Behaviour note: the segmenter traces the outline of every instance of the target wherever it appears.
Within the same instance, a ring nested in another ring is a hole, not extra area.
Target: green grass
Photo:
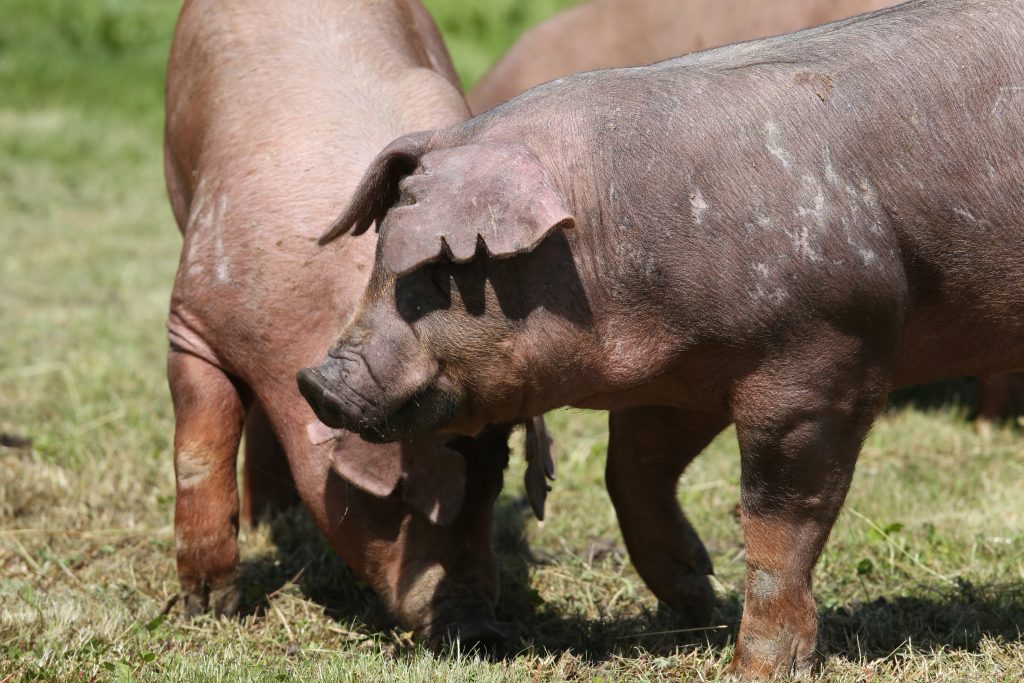
[[[503,590],[498,616],[508,625],[513,656],[493,662],[458,653],[431,655],[394,626],[372,595],[356,583],[299,510],[244,534],[244,573],[252,614],[241,619],[185,621],[176,607],[160,617],[178,587],[173,562],[171,416],[163,369],[166,341],[162,324],[180,243],[165,199],[160,163],[162,69],[178,3],[165,0],[6,0],[0,39],[0,432],[30,435],[32,449],[0,449],[0,680],[487,680],[714,680],[728,661],[741,607],[742,541],[733,513],[738,497],[738,455],[732,434],[722,435],[685,476],[680,495],[714,557],[720,601],[713,632],[680,634],[629,565],[602,482],[606,432],[600,414],[562,411],[552,417],[559,448],[559,477],[544,526],[532,521],[521,498],[517,457],[498,511],[495,535],[502,562]],[[886,414],[868,439],[848,505],[816,574],[827,680],[1023,680],[1024,657],[1019,628],[1024,621],[1024,441],[1010,429],[981,434],[954,409],[917,412],[908,408]],[[429,1],[450,41],[458,68],[469,83],[532,21],[568,2],[495,2]]]

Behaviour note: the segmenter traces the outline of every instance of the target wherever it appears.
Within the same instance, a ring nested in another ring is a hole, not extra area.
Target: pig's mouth
[[[436,431],[454,419],[458,403],[445,392],[439,390],[434,381],[418,390],[393,410],[383,409],[352,389],[340,372],[326,364],[316,368],[305,368],[298,373],[297,380],[300,392],[312,408],[320,421],[332,428],[343,429],[357,433],[365,440],[375,443],[390,443]]]

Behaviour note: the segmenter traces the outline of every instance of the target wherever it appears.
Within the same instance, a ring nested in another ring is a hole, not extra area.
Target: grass
[[[681,634],[671,614],[661,611],[629,564],[602,481],[606,433],[600,414],[564,410],[552,416],[561,467],[544,526],[532,521],[520,493],[517,458],[498,509],[495,534],[504,573],[499,615],[511,635],[511,657],[490,661],[466,653],[431,654],[394,626],[369,592],[355,582],[299,509],[243,534],[244,570],[250,614],[240,619],[186,621],[170,602],[178,587],[173,563],[171,414],[164,376],[164,315],[180,243],[164,196],[160,157],[162,68],[178,3],[166,0],[7,0],[0,41],[0,432],[32,436],[32,448],[0,448],[0,681],[45,680],[552,680],[715,680],[728,660],[741,608],[743,545],[733,512],[738,498],[738,456],[733,435],[723,434],[686,474],[679,494],[712,553],[721,600],[714,622],[723,629]],[[1024,663],[1020,626],[1024,621],[1024,441],[1010,428],[980,434],[955,407],[921,411],[906,407],[887,413],[868,439],[848,504],[816,573],[827,680],[1023,680]],[[429,1],[451,43],[457,66],[470,83],[524,26],[567,2],[489,2]]]

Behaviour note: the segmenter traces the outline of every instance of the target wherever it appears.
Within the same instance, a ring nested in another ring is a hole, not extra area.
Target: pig
[[[891,5],[895,0],[694,0],[592,0],[563,11],[525,33],[470,91],[468,101],[473,112],[480,113],[519,93],[544,82],[579,72],[603,68],[647,64],[695,51],[748,39],[792,31]]]
[[[912,0],[901,5],[792,34],[728,46],[648,66],[577,74],[539,86],[464,123],[401,137],[378,154],[338,221],[320,238],[329,254],[345,250],[375,223],[379,231],[370,282],[352,322],[342,328],[321,364],[299,372],[301,390],[324,422],[381,443],[421,434],[475,434],[484,424],[516,420],[564,405],[612,410],[607,482],[619,517],[645,532],[625,539],[638,570],[657,595],[696,624],[707,623],[713,602],[708,554],[674,498],[675,482],[690,461],[726,426],[734,423],[741,451],[741,521],[746,547],[745,601],[730,673],[751,679],[811,667],[817,629],[811,574],[844,500],[863,440],[892,388],[958,375],[985,375],[1024,369],[1024,4],[1013,0]]]
[[[331,254],[318,249],[316,225],[336,215],[380,146],[404,132],[456,124],[469,116],[449,56],[429,15],[418,0],[187,0],[179,17],[168,68],[165,155],[166,182],[184,245],[170,301],[168,375],[175,413],[174,458],[176,485],[175,526],[177,565],[187,613],[231,614],[239,605],[237,586],[239,505],[236,484],[236,458],[242,432],[246,433],[244,517],[289,504],[296,491],[333,548],[382,599],[403,624],[432,639],[458,638],[466,644],[500,638],[493,611],[498,591],[496,561],[489,542],[492,511],[508,456],[508,427],[490,427],[472,438],[427,438],[385,445],[368,443],[352,433],[330,429],[319,423],[294,386],[295,371],[315,360],[356,305],[367,283],[375,247],[368,241],[353,241]],[[532,423],[533,454],[548,446],[542,424]],[[540,458],[545,473],[553,475],[553,464]]]

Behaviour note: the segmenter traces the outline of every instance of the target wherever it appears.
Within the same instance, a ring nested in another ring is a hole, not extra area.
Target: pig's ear
[[[404,444],[405,475],[403,485],[403,498],[407,505],[425,516],[435,525],[447,525],[454,521],[461,509],[465,495],[466,479],[466,464],[462,454],[443,445],[426,442]]]
[[[336,430],[333,454],[333,468],[338,475],[361,490],[380,498],[390,497],[401,481],[403,501],[412,509],[428,518],[433,524],[446,525],[454,521],[461,509],[465,495],[466,479],[465,459],[460,453],[428,438],[419,441],[388,444],[375,444],[367,442],[356,434],[342,430]]]
[[[555,464],[552,452],[552,441],[548,433],[543,416],[532,418],[525,423],[525,453],[527,464],[524,481],[528,501],[537,519],[543,522],[545,513],[545,504],[547,493],[552,489],[546,484],[548,480],[555,481]]]
[[[320,245],[324,245],[352,229],[354,235],[362,234],[376,221],[380,221],[397,200],[399,192],[398,185],[402,177],[413,172],[422,156],[426,152],[431,134],[427,131],[398,138],[381,151],[370,165],[353,195],[348,207],[318,240]]]
[[[549,174],[534,153],[520,143],[496,142],[474,144],[432,151],[422,156],[419,163],[424,172],[407,176],[401,183],[401,195],[409,197],[411,203],[396,208],[389,214],[387,227],[381,238],[383,266],[396,275],[407,273],[421,265],[447,257],[458,264],[472,260],[481,244],[491,257],[504,258],[531,251],[555,228],[572,228],[575,224]]]
[[[337,429],[333,451],[333,468],[337,474],[360,489],[375,496],[383,498],[391,495],[402,478],[403,472],[403,458],[402,449],[399,444],[389,444],[385,445],[368,443],[355,433]]]

